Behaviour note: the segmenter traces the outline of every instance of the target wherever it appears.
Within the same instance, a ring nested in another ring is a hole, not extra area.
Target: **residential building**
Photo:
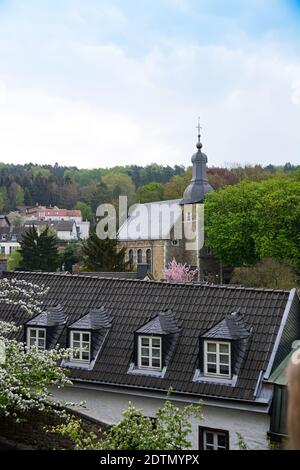
[[[238,449],[238,433],[240,433],[250,449],[266,449],[268,445],[266,437],[277,418],[274,400],[275,387],[270,379],[282,361],[290,351],[294,342],[300,339],[300,302],[297,291],[272,290],[187,283],[173,283],[43,273],[19,273],[4,274],[10,279],[21,279],[49,287],[43,313],[30,319],[13,305],[0,305],[0,319],[5,321],[16,320],[23,326],[18,338],[32,347],[52,348],[58,345],[72,348],[70,358],[60,365],[68,368],[74,386],[53,390],[56,397],[73,402],[86,401],[82,414],[109,424],[118,423],[129,402],[143,410],[146,416],[153,417],[166,398],[168,391],[172,387],[171,400],[179,406],[203,401],[203,418],[201,422],[191,419],[193,449]]]

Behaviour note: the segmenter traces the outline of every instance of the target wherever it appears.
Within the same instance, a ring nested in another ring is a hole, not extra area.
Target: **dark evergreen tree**
[[[56,271],[59,265],[59,259],[56,236],[49,233],[49,226],[39,235],[35,227],[33,226],[28,229],[22,237],[22,241],[20,242],[21,248],[20,252],[23,260],[22,264],[24,269],[30,271],[40,271],[51,272]]]
[[[82,243],[81,252],[84,268],[87,271],[102,271],[106,272],[119,271],[124,271],[127,265],[125,261],[125,247],[118,251],[117,240],[108,238],[104,240],[99,239],[95,231],[93,231],[88,240]]]

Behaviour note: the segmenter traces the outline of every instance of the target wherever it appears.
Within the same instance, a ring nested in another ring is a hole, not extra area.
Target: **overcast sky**
[[[204,149],[208,156],[210,166],[241,163],[281,164],[288,161],[300,164],[300,0],[0,0],[0,161],[11,163],[56,163],[86,167],[105,167],[117,165],[157,163],[188,165],[195,147],[197,116],[201,116]]]

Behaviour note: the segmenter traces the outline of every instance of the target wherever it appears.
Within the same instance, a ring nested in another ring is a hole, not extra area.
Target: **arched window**
[[[134,254],[132,249],[130,249],[129,252],[129,268],[132,272],[134,265]]]
[[[138,249],[137,252],[137,260],[138,264],[142,263],[143,262],[142,257],[142,249]]]
[[[148,272],[151,272],[152,270],[152,256],[151,249],[147,249],[146,252],[146,258],[147,268]]]

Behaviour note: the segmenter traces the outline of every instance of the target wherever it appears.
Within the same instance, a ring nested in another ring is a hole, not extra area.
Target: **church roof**
[[[170,232],[176,223],[181,222],[182,218],[182,212],[180,206],[181,199],[173,199],[175,200],[170,200],[141,204],[137,204],[127,219],[119,229],[118,237],[119,241],[132,240],[149,240],[170,239]]]

